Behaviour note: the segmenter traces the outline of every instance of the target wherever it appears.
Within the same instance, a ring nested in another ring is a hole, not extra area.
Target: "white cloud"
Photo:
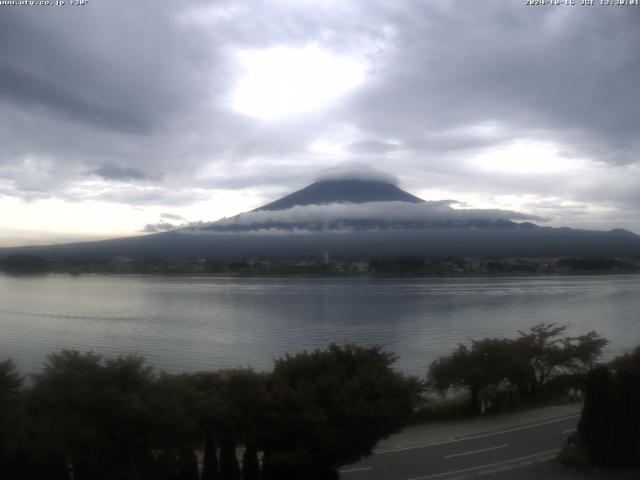
[[[495,146],[469,158],[467,162],[470,167],[491,172],[505,173],[517,175],[530,175],[579,171],[585,164],[578,159],[561,155],[557,146],[550,142],[544,142],[519,139],[507,142],[503,145]]]
[[[262,229],[265,224],[287,224],[291,225],[310,224],[330,224],[342,221],[360,221],[371,220],[387,222],[429,222],[456,221],[461,222],[477,220],[539,220],[540,218],[533,215],[505,210],[451,208],[452,201],[413,203],[397,201],[390,202],[371,202],[359,204],[349,203],[337,203],[322,205],[295,206],[289,209],[267,211],[263,210],[244,213],[231,218],[224,219],[212,224],[205,225],[204,229],[229,226],[248,226],[255,225]]]
[[[258,50],[246,50],[236,53],[243,72],[232,94],[231,105],[237,112],[263,120],[274,120],[326,109],[341,96],[360,84],[364,79],[366,67],[361,60],[333,54],[321,48],[316,43],[300,48],[281,46]]]

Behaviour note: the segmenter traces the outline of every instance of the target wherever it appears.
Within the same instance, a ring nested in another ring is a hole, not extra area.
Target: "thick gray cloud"
[[[106,180],[144,180],[148,178],[147,174],[141,170],[133,167],[125,167],[113,164],[108,164],[87,172],[91,175],[96,175]]]
[[[413,192],[434,190],[473,195],[486,201],[507,196],[519,197],[519,206],[568,225],[600,228],[625,227],[640,231],[640,144],[635,123],[640,104],[636,82],[640,75],[640,29],[640,7],[569,6],[534,8],[503,0],[422,2],[374,0],[301,2],[292,0],[233,2],[170,2],[110,0],[93,2],[85,8],[0,7],[0,195],[27,199],[54,198],[76,202],[88,199],[136,205],[186,206],[207,200],[214,190],[245,190],[265,202],[311,181],[319,171],[345,160],[373,165],[396,176],[400,184]],[[364,82],[322,110],[269,122],[242,115],[230,107],[230,94],[243,72],[236,60],[237,51],[283,46],[301,48],[311,45],[366,63]],[[507,148],[517,141],[548,145],[560,160],[576,161],[581,168],[557,171],[475,168],[468,161]],[[84,187],[91,178],[104,182]]]
[[[163,188],[154,186],[150,187],[139,188],[134,185],[128,185],[124,186],[119,186],[85,198],[95,200],[124,204],[141,206],[150,205],[160,205],[185,206],[209,198],[204,191],[188,189],[174,190],[167,190]]]
[[[375,140],[363,140],[350,143],[346,146],[348,151],[356,153],[369,154],[384,154],[392,152],[398,149],[397,145],[387,142]]]
[[[398,178],[394,176],[362,163],[358,162],[346,162],[337,166],[325,169],[321,171],[315,176],[314,180],[318,181],[341,180],[357,180],[374,181],[388,183],[398,185]]]

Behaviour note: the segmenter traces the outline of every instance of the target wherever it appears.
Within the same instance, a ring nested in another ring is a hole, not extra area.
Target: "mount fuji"
[[[0,257],[16,253],[30,253],[52,258],[111,258],[115,257],[188,259],[205,258],[317,259],[328,252],[335,258],[358,258],[412,256],[428,257],[445,256],[478,257],[627,256],[640,254],[640,237],[626,230],[594,231],[536,226],[537,217],[514,211],[460,208],[456,201],[425,201],[399,188],[389,176],[342,175],[323,178],[301,189],[254,210],[213,222],[195,224],[165,232],[148,235],[91,242],[0,249]]]

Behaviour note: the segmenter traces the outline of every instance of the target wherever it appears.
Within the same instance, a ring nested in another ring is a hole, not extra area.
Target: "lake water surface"
[[[606,355],[613,356],[640,344],[640,276],[551,276],[515,278],[374,279],[368,278],[234,278],[131,276],[77,276],[10,277],[0,275],[0,359],[11,356],[24,372],[38,372],[47,354],[64,348],[96,351],[103,354],[142,353],[151,365],[166,371],[189,371],[212,368],[250,366],[260,370],[271,368],[272,360],[286,353],[325,347],[330,342],[355,342],[362,345],[383,345],[400,356],[396,366],[407,373],[423,375],[429,363],[439,355],[448,353],[457,343],[487,336],[509,337],[540,322],[556,322],[569,325],[568,334],[579,334],[594,329],[611,341]]]

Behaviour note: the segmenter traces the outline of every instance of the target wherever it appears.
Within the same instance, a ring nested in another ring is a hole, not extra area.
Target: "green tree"
[[[578,433],[581,438],[588,446],[588,457],[596,463],[607,463],[607,459],[611,457],[612,424],[613,404],[613,375],[610,367],[602,365],[595,368],[588,374],[585,391],[585,400],[581,417],[578,427]]]
[[[480,411],[480,394],[482,390],[507,383],[516,387],[522,397],[534,397],[545,389],[551,379],[571,380],[574,384],[576,378],[583,378],[599,357],[607,341],[593,331],[577,337],[561,336],[567,327],[549,323],[544,323],[535,326],[525,332],[520,331],[516,339],[489,338],[471,341],[470,347],[461,343],[451,354],[439,357],[430,365],[427,376],[428,385],[443,394],[452,388],[460,388],[468,390],[470,395],[470,410],[475,413]],[[565,385],[570,382],[558,382]]]
[[[197,458],[194,450],[187,448],[179,453],[179,463],[177,479],[180,480],[199,480],[198,467],[197,462]]]
[[[578,438],[585,445],[588,457],[592,463],[608,466],[640,467],[640,345],[632,353],[616,358],[611,365],[596,367],[589,373],[584,407],[578,427]]]
[[[153,419],[149,433],[150,448],[156,455],[160,454],[162,458],[162,464],[154,467],[158,476],[164,475],[168,478],[175,478],[182,479],[193,478],[197,465],[194,456],[195,449],[203,443],[198,422],[198,393],[191,383],[190,375],[184,374],[173,374],[161,373],[149,387],[148,406],[149,412]]]
[[[470,410],[474,413],[480,413],[480,405],[479,396],[482,389],[500,384],[507,377],[507,370],[510,353],[510,342],[503,339],[485,339],[471,342],[470,348],[460,343],[454,352],[447,356],[441,356],[430,365],[427,377],[427,384],[443,394],[452,388],[460,388],[468,390],[470,397]]]
[[[206,444],[210,445],[205,450],[205,470],[203,474],[215,479],[213,462],[217,461],[214,455],[215,444],[221,444],[219,464],[220,469],[219,478],[230,476],[235,479],[239,471],[235,457],[235,443],[253,448],[264,443],[265,436],[268,429],[266,424],[267,410],[266,375],[247,369],[230,369],[211,372],[201,372],[191,375],[190,381],[200,396],[197,418]],[[229,454],[233,443],[233,455]]]
[[[396,356],[383,351],[381,347],[364,348],[349,344],[342,346],[332,344],[327,349],[290,355],[277,360],[269,380],[269,405],[267,409],[268,421],[264,442],[263,477],[283,479],[333,478],[337,467],[369,455],[379,440],[401,429],[410,417],[418,394],[417,381],[405,377],[391,368]]]
[[[245,449],[243,456],[242,469],[242,480],[260,480],[261,477],[260,472],[260,465],[258,459],[256,446],[250,445]]]
[[[220,480],[241,480],[241,472],[236,453],[236,443],[230,433],[223,436],[220,453],[220,469],[219,476]]]
[[[141,476],[149,466],[154,419],[148,407],[150,388],[154,378],[150,368],[145,366],[142,358],[133,356],[105,360],[92,353],[83,354],[76,351],[64,351],[49,356],[43,372],[37,377],[33,387],[32,400],[35,406],[34,417],[40,450],[46,455],[72,465],[76,480],[93,479],[124,478],[133,471],[140,471]]]
[[[6,360],[0,363],[0,469],[4,475],[17,474],[20,468],[25,468],[23,464],[26,460],[24,456],[25,427],[24,423],[25,417],[22,406],[23,400],[22,395],[23,379],[18,373],[12,360]]]
[[[205,444],[203,458],[203,463],[202,480],[218,480],[218,461],[215,437],[212,432],[205,432]]]
[[[8,359],[0,363],[0,401],[2,405],[13,402],[19,396],[23,383],[23,378],[17,371],[14,362]]]
[[[513,341],[513,354],[510,358],[509,368],[509,379],[517,386],[522,396],[531,397],[539,393],[550,379],[558,375],[579,374],[585,375],[594,365],[608,341],[599,336],[594,330],[578,337],[561,336],[566,330],[567,326],[559,326],[554,323],[543,323],[530,328],[527,332],[519,331],[520,337]]]

